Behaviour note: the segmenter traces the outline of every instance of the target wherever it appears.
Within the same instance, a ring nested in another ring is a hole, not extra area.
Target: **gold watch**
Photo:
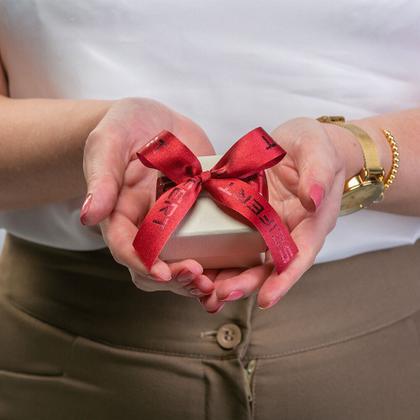
[[[343,127],[351,131],[357,138],[362,148],[364,159],[364,166],[358,174],[345,181],[340,212],[340,216],[346,215],[370,206],[372,203],[381,201],[383,199],[384,187],[384,168],[380,163],[377,149],[375,143],[365,131],[353,124],[345,123],[345,118],[342,116],[322,116],[316,119],[323,123],[332,123]]]

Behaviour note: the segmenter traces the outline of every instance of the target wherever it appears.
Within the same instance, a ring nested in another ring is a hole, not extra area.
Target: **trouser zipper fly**
[[[256,365],[256,361],[257,360],[253,359],[248,362],[248,363],[246,367],[244,367],[244,371],[246,388],[246,392],[249,403],[252,403],[252,380]]]

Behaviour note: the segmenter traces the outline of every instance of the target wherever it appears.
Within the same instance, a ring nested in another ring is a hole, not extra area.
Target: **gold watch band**
[[[384,176],[384,170],[380,163],[378,150],[375,143],[365,131],[359,127],[353,124],[345,122],[345,118],[342,116],[321,116],[316,120],[326,123],[333,123],[349,130],[356,136],[362,148],[364,162],[365,178],[369,178],[373,177],[382,180]]]

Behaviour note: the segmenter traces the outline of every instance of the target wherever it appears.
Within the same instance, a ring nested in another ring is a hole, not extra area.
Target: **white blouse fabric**
[[[81,0],[1,0],[0,5],[0,52],[9,77],[10,96],[17,98],[41,97],[56,98],[116,98],[138,96],[154,98],[187,115],[201,125],[214,143],[217,153],[223,153],[235,141],[252,128],[260,125],[269,131],[288,119],[300,116],[316,117],[323,114],[343,114],[349,119],[420,106],[420,55],[418,49],[420,38],[420,2],[407,1],[402,8],[399,2],[389,1],[333,0],[280,2],[276,0],[216,0],[211,2],[156,0],[151,1]],[[412,243],[420,236],[420,218],[363,210],[339,219],[336,227],[327,239],[315,262],[331,261],[360,253]],[[105,246],[98,228],[82,226],[79,221],[80,198],[31,209],[0,212],[0,226],[17,236],[42,244],[72,250],[94,250]]]

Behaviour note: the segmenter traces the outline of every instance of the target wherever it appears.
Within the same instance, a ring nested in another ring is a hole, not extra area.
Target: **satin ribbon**
[[[190,149],[169,131],[164,130],[144,146],[136,155],[145,166],[159,170],[176,184],[159,197],[140,225],[133,243],[136,252],[147,269],[150,269],[173,232],[195,202],[201,190],[205,188],[216,202],[242,215],[258,229],[271,253],[276,270],[280,274],[298,252],[297,247],[279,216],[264,197],[251,185],[243,181],[278,163],[287,154],[271,137],[266,131],[259,127],[246,134],[233,145],[209,171],[203,171],[200,162]]]

